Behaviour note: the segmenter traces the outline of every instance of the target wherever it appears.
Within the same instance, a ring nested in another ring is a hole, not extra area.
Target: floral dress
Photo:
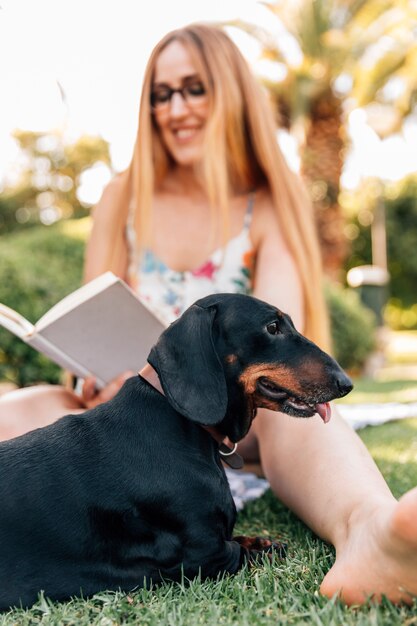
[[[145,249],[140,256],[137,252],[135,237],[132,221],[130,219],[127,228],[127,236],[130,260],[128,273],[129,281],[133,288],[149,305],[157,317],[167,324],[177,319],[182,312],[198,299],[214,293],[238,293],[251,294],[253,289],[253,272],[255,255],[249,232],[253,213],[254,193],[249,196],[242,230],[223,247],[215,250],[207,260],[197,269],[182,272],[171,269],[149,249]]]

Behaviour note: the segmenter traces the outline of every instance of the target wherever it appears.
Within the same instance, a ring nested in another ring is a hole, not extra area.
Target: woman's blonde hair
[[[186,46],[208,91],[210,112],[206,127],[204,156],[200,171],[210,203],[224,229],[228,228],[229,200],[235,190],[249,190],[261,186],[269,189],[282,233],[299,271],[304,296],[305,334],[325,348],[329,347],[328,323],[322,288],[321,258],[311,203],[300,180],[289,168],[277,144],[277,128],[267,99],[240,52],[224,31],[217,27],[204,24],[193,24],[169,33],[154,48],[146,69],[141,98],[138,133],[132,160],[125,179],[135,204],[135,217],[138,233],[148,233],[154,191],[171,165],[170,158],[161,141],[150,107],[150,98],[156,61],[161,51],[175,40]]]

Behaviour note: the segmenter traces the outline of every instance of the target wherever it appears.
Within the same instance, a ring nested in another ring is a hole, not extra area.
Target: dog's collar
[[[163,395],[165,395],[161,385],[159,377],[155,369],[148,363],[138,372],[139,376],[143,378],[154,387],[157,391]]]
[[[206,430],[215,440],[219,445],[219,453],[221,456],[223,461],[233,469],[241,469],[244,464],[242,457],[236,452],[237,448],[237,443],[233,443],[233,448],[229,448],[224,442],[224,436],[220,434],[216,428],[204,425],[201,427]]]
[[[233,469],[241,469],[243,466],[243,459],[236,451],[237,447],[237,443],[234,444],[233,448],[229,448],[224,442],[224,436],[220,434],[216,428],[204,425],[201,425],[215,440],[219,445],[219,452],[224,462]],[[139,376],[143,378],[157,390],[160,394],[165,395],[161,385],[159,377],[155,369],[148,363],[138,373]]]

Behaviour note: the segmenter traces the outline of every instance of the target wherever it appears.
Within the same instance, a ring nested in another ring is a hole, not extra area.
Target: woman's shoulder
[[[124,171],[116,175],[105,187],[102,193],[100,200],[94,208],[94,213],[95,219],[100,219],[105,221],[114,219],[117,216],[120,220],[120,210],[126,211],[126,218],[128,211],[131,197],[128,171]]]
[[[102,194],[102,199],[114,199],[122,194],[127,194],[130,190],[129,171],[127,170],[122,172],[115,175],[105,187]]]

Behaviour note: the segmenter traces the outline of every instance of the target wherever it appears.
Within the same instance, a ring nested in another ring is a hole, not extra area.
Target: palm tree
[[[276,104],[281,124],[295,136],[299,144],[302,161],[302,172],[307,182],[315,206],[325,268],[329,274],[337,276],[347,253],[347,245],[343,230],[343,217],[338,201],[341,173],[348,140],[344,127],[345,116],[351,109],[373,104],[373,111],[390,109],[390,126],[378,130],[386,133],[398,130],[404,117],[411,111],[417,91],[417,6],[415,0],[280,0],[265,4],[298,45],[298,59],[291,59],[281,41],[268,30],[239,21],[232,23],[255,37],[262,43],[262,58],[285,68],[285,77],[281,81],[270,77],[264,80]]]

